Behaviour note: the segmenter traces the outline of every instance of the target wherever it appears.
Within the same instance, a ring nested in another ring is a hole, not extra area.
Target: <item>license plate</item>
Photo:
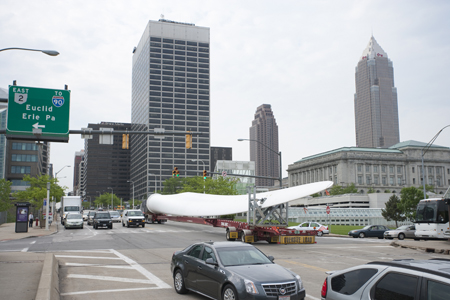
[[[282,300],[290,300],[290,296],[279,296],[279,298],[277,299]]]

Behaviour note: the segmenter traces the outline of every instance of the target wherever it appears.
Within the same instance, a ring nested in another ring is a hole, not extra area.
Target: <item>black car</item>
[[[379,239],[383,239],[384,237],[384,232],[391,229],[383,225],[368,225],[361,229],[355,230],[351,230],[348,234],[353,237],[355,238],[374,237],[378,237]]]
[[[268,257],[258,249],[252,245],[240,242],[205,242],[194,244],[181,251],[175,252],[172,257],[171,270],[174,280],[174,286],[177,293],[183,294],[190,290],[207,296],[214,299],[291,299],[304,299],[306,294],[300,276],[274,263],[272,255]]]
[[[102,212],[96,212],[93,218],[93,227],[94,229],[98,229],[100,227],[106,227],[110,229],[114,228],[113,227],[112,220],[110,216],[109,212],[105,211],[100,211]]]

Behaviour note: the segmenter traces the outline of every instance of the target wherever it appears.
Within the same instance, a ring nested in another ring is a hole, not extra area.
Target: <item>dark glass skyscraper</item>
[[[255,169],[256,176],[279,177],[279,156],[277,155],[279,147],[278,142],[278,128],[270,104],[263,104],[257,108],[254,119],[250,128],[250,160],[255,162]],[[261,178],[256,178],[256,186],[266,186],[270,187],[274,185],[274,180]]]
[[[393,64],[384,51],[372,36],[357,65],[355,74],[356,92],[354,96],[356,144],[359,147],[387,148],[400,142],[398,113],[397,91],[394,85]]]
[[[209,170],[210,160],[210,83],[209,79],[210,67],[210,33],[209,28],[161,19],[157,21],[149,21],[140,42],[133,52],[132,79],[132,130],[141,130],[161,128],[166,130],[203,132],[202,136],[193,136],[192,149],[186,149],[185,136],[175,136],[166,134],[162,139],[157,136],[145,135],[131,135],[130,139],[131,159],[131,180],[135,183],[135,199],[147,198],[156,188],[160,190],[164,181],[172,176],[172,171],[176,166],[180,172],[180,176],[201,176],[203,168]]]

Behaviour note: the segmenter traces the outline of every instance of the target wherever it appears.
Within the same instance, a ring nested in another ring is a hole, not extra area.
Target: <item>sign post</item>
[[[37,88],[18,86],[9,86],[9,91],[6,134],[8,139],[24,139],[61,142],[68,142],[69,136],[70,91],[53,89]]]

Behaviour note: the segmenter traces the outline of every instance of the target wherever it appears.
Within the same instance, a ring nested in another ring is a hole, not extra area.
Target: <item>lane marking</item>
[[[142,279],[125,278],[108,276],[87,275],[79,274],[70,274],[66,277],[69,278],[87,279],[94,280],[113,281],[131,283],[135,283],[152,284],[150,285],[156,284],[150,280]]]
[[[63,265],[70,266],[75,266],[84,267],[82,266],[91,267],[96,267],[109,268],[126,269],[134,269],[134,268],[130,266],[108,265],[92,264],[74,263],[70,263],[68,262]]]
[[[136,270],[153,282],[160,288],[172,288],[171,286],[160,279],[133,260],[113,249],[111,249],[111,252],[115,254],[126,262]]]
[[[28,248],[24,248],[20,251],[23,252],[27,252],[29,248],[27,247]]]
[[[157,287],[151,287],[147,288],[141,288],[127,289],[123,289],[105,290],[99,290],[89,291],[75,292],[63,293],[59,294],[62,296],[79,295],[85,294],[100,293],[102,293],[119,292],[136,291],[147,290],[156,289],[160,289]]]
[[[35,244],[37,242],[35,241],[34,241],[29,244]]]

